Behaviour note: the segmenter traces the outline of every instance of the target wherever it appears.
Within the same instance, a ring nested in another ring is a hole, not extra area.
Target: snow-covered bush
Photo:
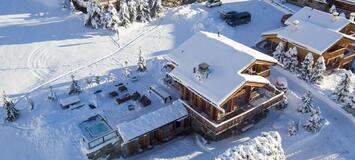
[[[302,95],[301,101],[302,99],[302,103],[298,109],[299,112],[303,113],[307,113],[311,112],[312,108],[313,108],[312,99],[313,99],[310,91],[306,91],[308,92],[303,96]]]
[[[53,90],[53,87],[51,86],[49,86],[50,94],[49,92],[48,99],[50,101],[57,101],[57,99],[58,99],[56,94]]]
[[[288,100],[286,95],[284,94],[280,103],[278,104],[277,104],[276,108],[281,110],[287,108],[288,104]]]
[[[98,1],[96,0],[89,0],[87,3],[87,14],[85,16],[84,24],[88,26],[91,26],[96,29],[101,28],[102,26],[103,13],[100,7],[100,5]]]
[[[338,101],[344,102],[345,98],[349,96],[350,96],[350,91],[352,82],[351,81],[351,73],[348,71],[347,71],[342,75],[342,79],[341,80],[336,87],[332,94],[333,99],[337,100]]]
[[[288,131],[289,136],[295,136],[297,134],[298,130],[298,124],[294,121],[293,121],[289,124]]]
[[[343,108],[344,106],[344,108],[355,109],[355,97],[354,96],[350,96],[348,97],[344,100]]]
[[[312,108],[311,110],[311,113],[309,118],[305,125],[304,126],[307,131],[312,132],[318,132],[319,130],[322,126],[323,119],[322,119],[320,114],[321,114],[319,107],[315,108],[316,109]]]
[[[19,114],[19,109],[18,111],[15,107],[15,105],[11,99],[11,98],[6,95],[4,91],[3,96],[3,107],[4,107],[6,111],[6,115],[5,120],[9,122],[12,122],[16,120],[17,118],[18,120]]]
[[[258,160],[265,159],[280,160],[284,160],[286,159],[284,153],[283,148],[282,150],[281,138],[278,132],[274,131],[269,131],[271,132],[264,132],[259,136],[254,138],[243,144],[227,149],[224,153],[220,155],[215,158],[217,160]]]
[[[319,82],[323,79],[323,73],[325,72],[326,68],[324,61],[324,60],[323,56],[320,56],[317,60],[315,64],[312,72],[311,81],[314,82],[318,83]]]
[[[72,81],[69,91],[69,95],[76,94],[80,94],[81,92],[81,88],[78,83],[79,82],[74,79],[74,75],[71,75]]]
[[[312,74],[313,68],[312,70],[313,62],[313,55],[312,53],[308,53],[307,55],[301,64],[300,73],[299,77],[303,80],[307,81],[305,82],[310,82]]]
[[[276,80],[275,86],[277,89],[282,91],[285,92],[287,91],[288,84],[286,78],[284,77],[278,77]]]

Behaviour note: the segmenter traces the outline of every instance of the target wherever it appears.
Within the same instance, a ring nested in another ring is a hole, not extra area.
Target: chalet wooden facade
[[[270,74],[270,66],[276,63],[275,59],[227,38],[216,34],[202,32],[196,34],[182,45],[166,58],[173,66],[173,70],[167,74],[173,79],[171,84],[179,92],[184,103],[188,111],[191,121],[191,127],[196,131],[212,139],[218,139],[223,138],[226,134],[231,133],[232,129],[240,129],[251,124],[263,114],[265,110],[281,101],[283,93],[277,90],[267,79]],[[206,62],[198,65],[194,68],[191,64],[200,61]],[[208,75],[200,77],[201,70]],[[195,47],[192,50],[190,44]],[[231,72],[234,71],[235,77]]]
[[[182,133],[190,128],[190,121],[187,111],[180,100],[174,102],[168,106],[165,106],[155,111],[148,113],[128,122],[125,122],[117,125],[118,132],[122,140],[122,143],[120,149],[124,157],[130,156],[148,149],[152,149],[154,145],[163,143],[170,140],[176,136]]]
[[[355,24],[342,17],[332,15],[306,7],[289,18],[286,23],[288,26],[271,31],[265,32],[262,35],[264,39],[256,45],[258,45],[266,42],[269,44],[266,49],[271,54],[279,43],[282,41],[285,47],[285,51],[292,47],[296,47],[298,52],[299,58],[301,61],[309,53],[313,53],[314,59],[315,61],[320,56],[324,57],[327,69],[338,68],[348,68],[351,63],[355,60]]]

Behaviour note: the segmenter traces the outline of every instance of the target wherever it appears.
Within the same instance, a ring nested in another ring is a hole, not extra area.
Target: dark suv
[[[251,14],[248,12],[240,12],[234,11],[230,11],[225,13],[223,12],[221,12],[220,15],[221,18],[226,21],[227,24],[234,27],[238,25],[245,24],[249,23],[251,20]]]

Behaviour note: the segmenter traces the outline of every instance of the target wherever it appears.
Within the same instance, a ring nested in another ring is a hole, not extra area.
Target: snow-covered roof
[[[171,105],[163,107],[159,109],[149,113],[143,115],[135,119],[128,121],[123,122],[117,125],[118,131],[124,143],[128,143],[129,141],[156,129],[167,124],[184,117],[188,115],[188,113],[186,109],[180,101],[179,100],[174,102]]]
[[[280,38],[297,44],[301,46],[306,48],[312,52],[321,55],[327,50],[340,40],[343,36],[341,33],[327,29],[310,23],[305,21],[299,20],[299,24],[298,24],[296,29],[294,25],[294,24],[289,25],[285,27],[270,31],[262,33],[262,35],[266,35],[275,34]]]
[[[222,104],[225,99],[226,99],[246,82],[269,83],[269,82],[266,78],[259,76],[244,75],[241,72],[246,69],[249,65],[257,60],[265,61],[273,63],[278,63],[275,59],[271,57],[226,37],[212,33],[204,32],[198,32],[169,54],[165,58],[172,61],[178,65],[168,74],[177,79],[184,85],[191,88],[214,105],[223,111],[224,110],[218,107]],[[211,72],[208,77],[202,80],[196,79],[193,69],[202,63],[206,63],[209,65]]]
[[[350,23],[351,23],[349,20],[344,17],[340,16],[337,16],[335,21],[334,19],[334,16],[332,14],[314,9],[311,8],[306,6],[307,7],[304,7],[300,10],[294,14],[289,18],[286,20],[285,24],[290,25],[292,25],[292,22],[296,20],[309,22],[319,26],[333,30],[338,31],[342,29]]]

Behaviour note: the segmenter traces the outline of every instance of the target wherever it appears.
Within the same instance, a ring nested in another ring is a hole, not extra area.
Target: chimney
[[[298,29],[299,25],[300,22],[298,20],[294,20],[292,23],[293,29],[292,27],[293,31],[296,31]]]
[[[349,18],[351,22],[355,22],[355,12],[351,12],[350,14],[350,18]]]
[[[196,70],[194,67],[194,71],[196,78],[200,80],[207,79],[209,74],[210,74],[211,71],[209,65],[206,63],[202,63],[198,65]]]
[[[333,12],[332,15],[333,15],[332,20],[333,21],[335,22],[336,21],[339,19],[339,13],[337,12]]]

